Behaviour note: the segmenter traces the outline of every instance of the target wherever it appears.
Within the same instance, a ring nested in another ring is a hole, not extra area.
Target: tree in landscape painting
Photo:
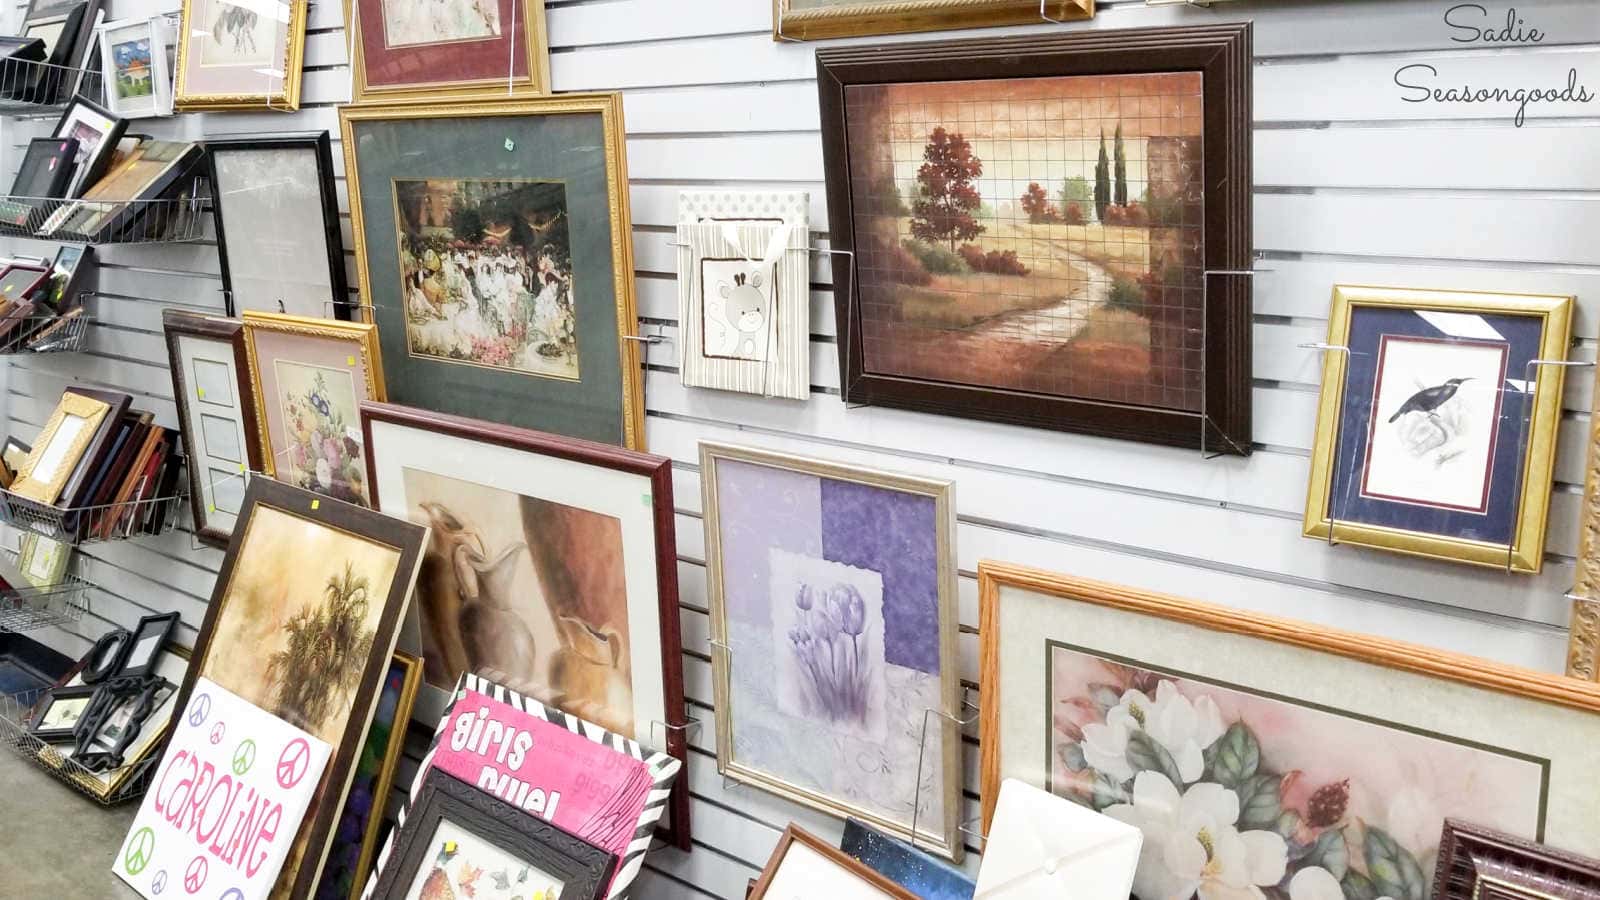
[[[1094,186],[1094,202],[1097,221],[1105,221],[1106,209],[1110,205],[1111,197],[1110,170],[1103,129],[1100,135],[1098,160],[1094,172],[1095,179]]]
[[[1127,160],[1123,137],[1123,124],[1119,121],[1115,131],[1114,142],[1114,201],[1117,206],[1128,206]]]
[[[272,713],[298,727],[316,734],[318,724],[354,694],[375,637],[373,630],[363,628],[368,609],[369,582],[366,576],[356,576],[350,563],[346,563],[343,574],[330,576],[324,588],[325,603],[299,610],[286,624],[287,647],[270,655],[265,676],[276,686],[276,701]]]
[[[951,134],[941,125],[930,133],[924,152],[924,162],[916,174],[921,190],[914,207],[911,228],[912,235],[925,241],[943,243],[954,253],[958,242],[975,238],[985,230],[972,213],[981,205],[981,197],[972,182],[983,174],[982,161],[973,155],[971,145],[961,134]]]
[[[1020,199],[1021,207],[1031,223],[1038,223],[1054,221],[1058,218],[1057,212],[1051,204],[1045,191],[1037,182],[1031,182],[1027,190]]]

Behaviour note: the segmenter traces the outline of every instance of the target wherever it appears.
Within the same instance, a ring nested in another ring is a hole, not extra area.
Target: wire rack
[[[33,735],[28,728],[32,713],[39,700],[48,693],[48,688],[13,694],[0,694],[0,742],[56,779],[103,805],[110,806],[141,797],[145,792],[156,770],[160,754],[153,752],[134,762],[106,772],[95,772],[72,759],[68,745],[48,742]]]
[[[203,180],[196,176],[176,197],[145,200],[93,200],[10,196],[0,197],[0,235],[68,242],[100,244],[179,243],[206,240],[210,201],[203,198]]]
[[[93,585],[80,574],[79,556],[73,555],[60,582],[48,587],[40,588],[29,585],[15,586],[9,590],[0,591],[0,632],[21,632],[80,621],[90,609],[89,588]],[[3,553],[15,569],[18,564],[18,551],[4,548]]]
[[[172,526],[187,497],[187,491],[180,489],[171,494],[104,504],[66,509],[32,500],[7,490],[0,490],[0,522],[56,540],[76,545],[83,545],[131,538],[147,532],[143,526],[150,525],[158,532]],[[147,483],[142,480],[133,493],[141,493]],[[112,523],[106,528],[108,516]]]
[[[103,95],[103,80],[101,71],[92,66],[74,67],[45,62],[8,59],[0,62],[0,114],[18,117],[53,117],[62,113],[76,94],[99,100]]]

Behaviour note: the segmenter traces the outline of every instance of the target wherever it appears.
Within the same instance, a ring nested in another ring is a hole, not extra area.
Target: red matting
[[[529,78],[526,40],[526,11],[521,0],[499,0],[500,36],[389,48],[386,38],[383,9],[384,3],[414,3],[420,0],[356,0],[359,13],[362,50],[367,90],[376,90],[449,85],[453,83],[507,78],[508,70],[518,82]]]

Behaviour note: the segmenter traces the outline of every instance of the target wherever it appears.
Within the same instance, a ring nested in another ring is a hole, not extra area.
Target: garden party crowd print
[[[1204,324],[1202,237],[1202,81],[1199,73],[1175,73],[847,86],[848,131],[858,252],[865,370],[872,373],[1189,410],[1202,408]]]

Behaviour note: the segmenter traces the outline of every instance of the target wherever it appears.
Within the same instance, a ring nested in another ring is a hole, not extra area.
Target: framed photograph
[[[124,678],[141,678],[153,674],[161,653],[177,626],[180,615],[176,612],[143,616],[133,631],[129,650],[119,675]]]
[[[84,193],[80,200],[63,205],[44,222],[39,234],[62,240],[78,239],[93,243],[109,243],[148,240],[162,235],[175,217],[183,212],[177,203],[157,205],[149,201],[180,199],[199,173],[202,152],[200,144],[177,141],[145,140]]]
[[[700,454],[712,647],[718,766],[725,776],[840,817],[852,816],[958,863],[965,850],[958,831],[960,795],[960,735],[951,722],[961,716],[957,647],[954,485],[760,450],[701,443]],[[952,717],[927,716],[927,740],[922,740],[926,709]]]
[[[375,326],[356,322],[344,322],[249,311],[244,313],[245,341],[264,473],[291,484],[361,506],[371,505],[358,411],[360,401],[385,399],[384,373]]]
[[[75,386],[70,392],[107,404],[109,413],[103,418],[61,493],[57,505],[67,509],[77,509],[91,503],[96,482],[109,459],[122,417],[131,404],[131,396],[122,393]]]
[[[72,99],[53,130],[52,136],[59,138],[71,137],[78,141],[78,152],[72,181],[65,196],[72,198],[81,197],[86,190],[98,182],[109,166],[126,127],[126,120],[79,94]]]
[[[54,688],[37,710],[29,731],[32,736],[41,740],[53,743],[75,741],[78,726],[88,711],[97,688],[90,686]]]
[[[773,34],[775,40],[801,41],[864,35],[875,35],[1070,21],[1092,18],[1095,11],[1095,0],[1050,0],[1046,6],[1037,0],[773,0]]]
[[[146,19],[131,19],[101,24],[98,33],[98,44],[101,55],[107,103],[114,113],[125,118],[136,118],[169,115],[172,107],[171,79],[165,52],[165,16]]]
[[[393,655],[338,823],[316,894],[317,900],[359,900],[372,866],[388,800],[423,674],[423,660],[398,650]]]
[[[1571,900],[1592,900],[1600,895],[1600,860],[1559,850],[1456,819],[1445,821],[1434,882],[1433,900],[1530,900],[1534,898],[1559,897]]]
[[[181,111],[265,109],[293,111],[299,108],[308,3],[303,0],[264,0],[236,3],[225,0],[183,0],[176,55],[175,108]]]
[[[40,590],[49,590],[60,584],[64,577],[73,551],[73,545],[45,537],[28,530],[21,535],[19,542],[18,567],[25,581]]]
[[[989,829],[1001,779],[1015,778],[1142,828],[1146,847],[1133,886],[1137,900],[1166,900],[1192,884],[1244,891],[1288,884],[1294,896],[1428,897],[1429,860],[1446,817],[1461,818],[1564,849],[1600,845],[1600,798],[1588,789],[1600,757],[1600,686],[1416,645],[985,560],[979,563],[984,831]],[[1223,866],[1204,865],[1206,839],[1231,854]]]
[[[94,442],[100,426],[111,410],[108,403],[68,390],[62,396],[11,487],[11,493],[44,504],[53,504],[61,494],[86,453]]]
[[[685,761],[687,750],[671,464],[667,459],[604,445],[391,405],[363,403],[359,414],[374,508],[433,528],[414,600],[428,687],[421,713],[436,721],[463,673],[473,672]],[[688,784],[680,782],[672,803],[672,838],[686,847],[690,837]]]
[[[618,860],[616,855],[584,841],[554,825],[477,789],[471,784],[435,770],[428,775],[411,813],[400,826],[394,854],[380,872],[375,895],[403,900],[477,896],[476,880],[485,876],[488,885],[514,885],[521,896],[600,900]]]
[[[749,900],[784,900],[801,897],[828,897],[834,900],[918,900],[916,895],[826,842],[791,823],[785,830],[749,896]]]
[[[637,328],[620,94],[567,94],[556,97],[496,101],[342,107],[339,111],[362,298],[386,298],[365,310],[381,328],[392,400],[406,405],[643,450],[643,405],[639,342],[623,339]]]
[[[1251,278],[1218,274],[1251,268],[1250,24],[1056,33],[1009,38],[822,49],[817,56],[832,248],[853,253],[854,269],[837,258],[833,266],[843,400],[1242,455],[1251,450]],[[1013,117],[1026,120],[1028,136],[1014,134]]]
[[[845,824],[840,850],[924,900],[972,900],[976,885],[971,876],[950,864],[923,852],[854,818],[848,818]]]
[[[1348,350],[1326,352],[1303,532],[1307,537],[1529,573],[1541,570],[1565,371],[1561,366],[1528,366],[1534,360],[1565,360],[1571,337],[1573,297],[1441,291],[1340,285],[1334,288],[1328,343]]]
[[[549,57],[544,0],[440,0],[426,7],[411,0],[345,0],[346,20],[357,33],[353,41],[354,103],[362,104],[377,101],[432,100],[453,95],[533,95],[550,93]]]
[[[248,473],[264,470],[263,446],[242,323],[236,320],[202,316],[169,309],[163,311],[163,322],[188,473],[195,537],[218,548],[227,546],[243,504]]]
[[[10,199],[50,199],[64,196],[73,174],[78,147],[75,138],[34,138],[29,144],[11,189]]]
[[[196,680],[203,676],[258,707],[330,744],[334,749],[317,792],[321,799],[302,823],[278,883],[284,896],[308,897],[317,881],[386,676],[409,596],[414,585],[428,529],[266,478],[253,478],[197,639],[192,661],[177,704],[185,710]]]
[[[209,139],[205,142],[210,168],[210,180],[224,293],[230,316],[249,310],[284,313],[313,318],[352,319],[352,302],[347,287],[340,221],[328,131],[308,133]]]

